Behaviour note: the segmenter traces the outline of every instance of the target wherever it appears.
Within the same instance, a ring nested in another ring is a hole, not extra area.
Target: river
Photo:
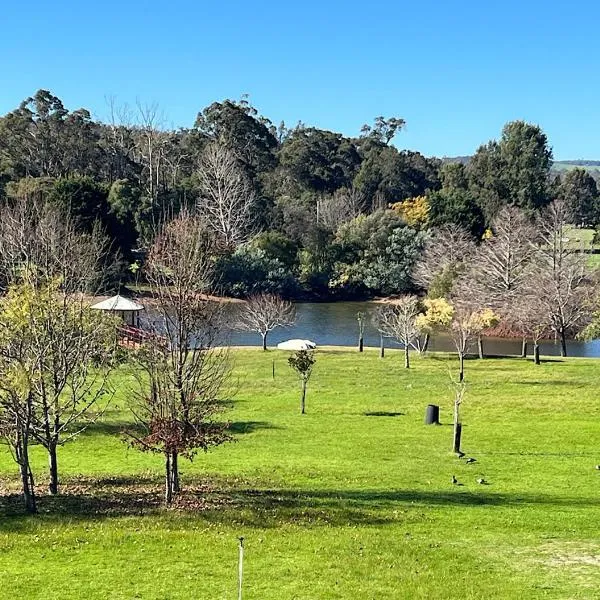
[[[380,341],[379,334],[371,322],[370,315],[378,304],[370,302],[336,302],[334,303],[300,303],[296,304],[297,316],[295,325],[287,328],[278,328],[269,334],[268,345],[271,347],[284,340],[293,338],[310,339],[319,345],[356,346],[358,337],[358,327],[356,315],[359,310],[366,313],[364,338],[365,346],[379,346]],[[521,353],[521,340],[501,338],[485,338],[485,353],[489,355],[516,355]],[[568,356],[589,357],[600,357],[600,340],[585,342],[571,340],[568,344]],[[246,346],[257,346],[262,343],[259,334],[233,332],[230,340],[233,345]],[[444,336],[435,336],[429,345],[430,350],[453,351],[452,341]],[[553,341],[546,341],[541,344],[541,355],[556,356],[560,355],[560,346]],[[388,338],[385,343],[387,347],[400,347]]]

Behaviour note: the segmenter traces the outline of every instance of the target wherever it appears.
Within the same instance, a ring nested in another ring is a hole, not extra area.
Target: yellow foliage
[[[417,317],[416,324],[421,331],[430,331],[437,328],[441,328],[449,326],[454,316],[454,307],[444,298],[427,298],[422,301],[425,308],[425,312]]]
[[[392,204],[390,208],[402,216],[408,225],[421,227],[427,225],[429,216],[430,205],[427,196],[417,196],[412,198],[408,198],[403,201]]]

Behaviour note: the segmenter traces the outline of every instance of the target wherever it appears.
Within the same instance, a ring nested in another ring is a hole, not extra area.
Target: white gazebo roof
[[[299,339],[291,339],[277,344],[277,348],[283,350],[299,351],[300,350],[314,350],[317,344],[309,340]]]
[[[132,312],[144,309],[144,306],[120,295],[117,295],[97,303],[91,306],[92,309],[111,311],[122,311],[126,312],[128,311]]]

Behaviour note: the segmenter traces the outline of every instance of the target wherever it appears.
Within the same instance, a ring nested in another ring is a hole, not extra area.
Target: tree
[[[443,330],[449,334],[455,346],[459,359],[459,373],[458,382],[462,383],[464,379],[464,360],[471,346],[481,333],[498,323],[498,319],[491,309],[477,307],[465,299],[455,298],[452,303],[442,298],[424,300],[425,313],[417,318],[417,326],[422,330],[427,331]]]
[[[297,128],[287,137],[282,145],[279,153],[280,163],[284,170],[304,188],[315,192],[332,193],[339,188],[351,186],[353,178],[360,163],[360,157],[353,141],[339,134],[314,128]]]
[[[97,418],[92,409],[110,392],[108,377],[116,339],[115,323],[90,309],[83,293],[97,290],[96,286],[102,279],[102,262],[105,252],[105,241],[97,232],[87,233],[78,231],[71,219],[56,208],[24,201],[2,208],[0,230],[0,272],[8,290],[22,298],[21,310],[5,314],[5,322],[14,319],[20,321],[13,324],[12,331],[19,332],[22,358],[31,364],[28,382],[33,411],[29,421],[29,435],[48,451],[51,494],[58,494],[59,476],[57,448],[71,440]]]
[[[133,444],[141,450],[162,453],[165,461],[165,501],[169,505],[180,489],[179,456],[191,459],[199,452],[229,440],[225,424],[217,422],[213,418],[225,408],[221,400],[230,371],[228,348],[221,337],[225,327],[220,304],[206,297],[214,288],[214,257],[221,251],[219,242],[207,224],[198,217],[183,213],[161,227],[149,251],[145,269],[146,277],[156,304],[158,319],[152,332],[137,357],[142,373],[139,378],[139,390],[133,412],[143,432],[131,432]]]
[[[430,207],[428,198],[425,196],[419,196],[412,198],[408,198],[403,201],[391,205],[390,208],[398,212],[410,227],[423,228],[428,225]]]
[[[288,363],[291,368],[296,371],[301,381],[302,388],[301,401],[301,414],[305,414],[305,404],[307,385],[311,375],[316,360],[314,350],[299,350],[292,354],[288,359]]]
[[[357,311],[356,315],[358,326],[359,337],[358,342],[358,349],[361,354],[364,348],[364,335],[365,317],[365,313],[361,311]]]
[[[296,317],[295,312],[295,308],[293,304],[274,294],[269,294],[261,293],[250,296],[241,309],[238,318],[238,327],[245,331],[253,331],[261,334],[263,351],[267,351],[267,337],[270,332],[278,327],[287,327],[293,325]]]
[[[480,147],[468,165],[469,185],[485,216],[486,222],[490,223],[493,218],[502,207],[509,204],[518,206],[530,212],[541,209],[550,202],[550,190],[549,177],[552,160],[552,151],[549,147],[547,138],[539,126],[520,121],[513,121],[504,125],[500,142],[494,141]]]
[[[26,512],[37,513],[34,478],[30,463],[29,450],[31,439],[31,424],[34,413],[34,405],[31,384],[31,370],[32,364],[28,359],[27,347],[23,342],[22,326],[26,319],[18,317],[23,316],[23,299],[18,291],[13,288],[0,301],[0,435],[8,445],[19,470]]]
[[[560,184],[558,191],[559,197],[565,202],[567,209],[572,216],[573,224],[583,227],[596,227],[600,222],[600,199],[596,181],[587,170],[580,168],[576,168],[567,172]]]
[[[341,188],[335,192],[330,196],[317,200],[317,223],[321,225],[329,231],[336,232],[341,225],[357,217],[363,213],[364,207],[364,197],[358,190],[354,189]]]
[[[427,290],[429,298],[448,297],[452,290],[457,279],[466,269],[476,249],[475,242],[472,236],[464,229],[456,225],[446,225],[430,231],[424,242],[423,251],[415,264],[412,276],[415,283]]]
[[[383,336],[395,338],[404,347],[404,365],[406,369],[410,368],[409,348],[421,349],[421,346],[418,339],[421,332],[419,326],[420,321],[419,317],[422,313],[419,300],[416,296],[410,295],[406,295],[398,298],[391,304],[382,305],[378,310],[379,316],[378,320],[379,328]]]
[[[368,292],[389,295],[407,291],[411,285],[411,275],[425,235],[407,226],[402,219],[392,210],[380,210],[368,216],[362,215],[339,228],[333,245],[338,259],[334,266],[333,280],[330,284],[331,288],[343,287],[358,294]]]
[[[565,201],[559,199],[553,202],[536,221],[540,240],[534,277],[532,281],[545,308],[545,313],[552,330],[560,340],[562,357],[567,355],[567,347],[566,340],[568,335],[574,335],[586,326],[591,313],[596,287],[587,263],[587,257],[580,247],[571,245],[566,233],[571,216]]]
[[[205,147],[197,174],[200,190],[200,197],[198,201],[198,209],[210,225],[226,244],[234,247],[247,240],[251,234],[252,228],[252,213],[255,200],[255,196],[251,184],[240,167],[233,153],[224,146],[215,143],[211,143]]]

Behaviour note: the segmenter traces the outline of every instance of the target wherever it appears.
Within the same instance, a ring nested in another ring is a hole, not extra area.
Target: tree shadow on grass
[[[145,430],[140,424],[133,422],[121,422],[99,421],[88,426],[83,435],[129,436],[127,434],[135,434],[142,435]],[[228,428],[229,432],[234,435],[252,433],[260,429],[278,429],[281,428],[265,421],[236,421],[229,423]]]
[[[404,416],[405,414],[406,413],[398,412],[376,411],[372,411],[370,412],[364,412],[363,414],[364,416],[381,417],[391,417]]]
[[[154,517],[180,520],[183,527],[188,519],[199,520],[214,524],[262,528],[271,528],[292,524],[307,526],[377,526],[389,523],[425,518],[424,510],[438,506],[469,507],[501,506],[508,507],[537,506],[563,506],[573,508],[599,508],[600,498],[556,496],[544,494],[494,493],[492,486],[471,491],[464,487],[451,487],[447,490],[412,490],[408,489],[372,490],[261,489],[252,487],[249,482],[209,480],[184,480],[184,490],[171,509],[164,509],[161,477],[122,477],[97,480],[78,478],[69,480],[64,487],[64,493],[54,497],[40,494],[38,501],[40,514],[34,517],[24,516],[21,496],[14,492],[0,496],[0,531],[26,531],[42,522],[56,525],[66,522],[90,522],[122,517]]]

